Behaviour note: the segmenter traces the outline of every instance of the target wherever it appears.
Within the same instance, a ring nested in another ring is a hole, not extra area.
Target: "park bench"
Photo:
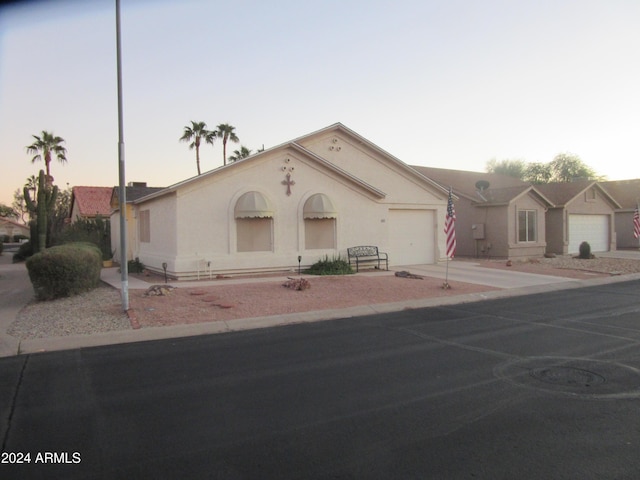
[[[357,246],[355,247],[349,247],[347,250],[349,266],[354,261],[356,266],[356,270],[358,273],[360,264],[365,263],[371,263],[373,262],[377,264],[375,268],[380,269],[381,260],[385,262],[386,271],[388,268],[388,257],[387,253],[379,251],[377,246]]]

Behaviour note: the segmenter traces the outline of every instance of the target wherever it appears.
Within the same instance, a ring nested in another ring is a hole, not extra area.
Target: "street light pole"
[[[128,312],[129,308],[127,244],[126,239],[127,235],[126,220],[126,194],[125,171],[125,161],[123,123],[122,78],[121,45],[120,10],[120,0],[115,0],[116,6],[116,30],[117,44],[116,48],[117,60],[117,86],[118,108],[118,155],[119,177],[119,194],[120,216],[120,257],[121,279],[121,290],[123,310]]]

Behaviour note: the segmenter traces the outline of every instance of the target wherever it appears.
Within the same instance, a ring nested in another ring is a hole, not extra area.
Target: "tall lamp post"
[[[126,194],[124,140],[123,127],[122,77],[121,46],[120,9],[120,0],[115,0],[116,6],[116,37],[117,43],[116,47],[117,61],[117,87],[118,109],[118,151],[119,185],[120,221],[120,250],[121,284],[121,290],[123,310],[125,311],[129,310],[128,277],[127,245],[126,242],[127,231],[126,224]]]

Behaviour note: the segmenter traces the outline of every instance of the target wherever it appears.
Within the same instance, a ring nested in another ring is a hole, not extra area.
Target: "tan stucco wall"
[[[623,212],[616,212],[614,221],[616,234],[616,248],[620,249],[631,248],[639,248],[640,244],[640,239],[635,238],[633,234],[633,219],[634,211],[625,211]]]

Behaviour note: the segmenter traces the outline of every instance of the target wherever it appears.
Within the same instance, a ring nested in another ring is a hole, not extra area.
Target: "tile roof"
[[[97,215],[108,216],[111,214],[110,198],[111,198],[112,187],[77,186],[72,188],[71,206],[77,205],[79,215],[85,217],[93,217]]]

